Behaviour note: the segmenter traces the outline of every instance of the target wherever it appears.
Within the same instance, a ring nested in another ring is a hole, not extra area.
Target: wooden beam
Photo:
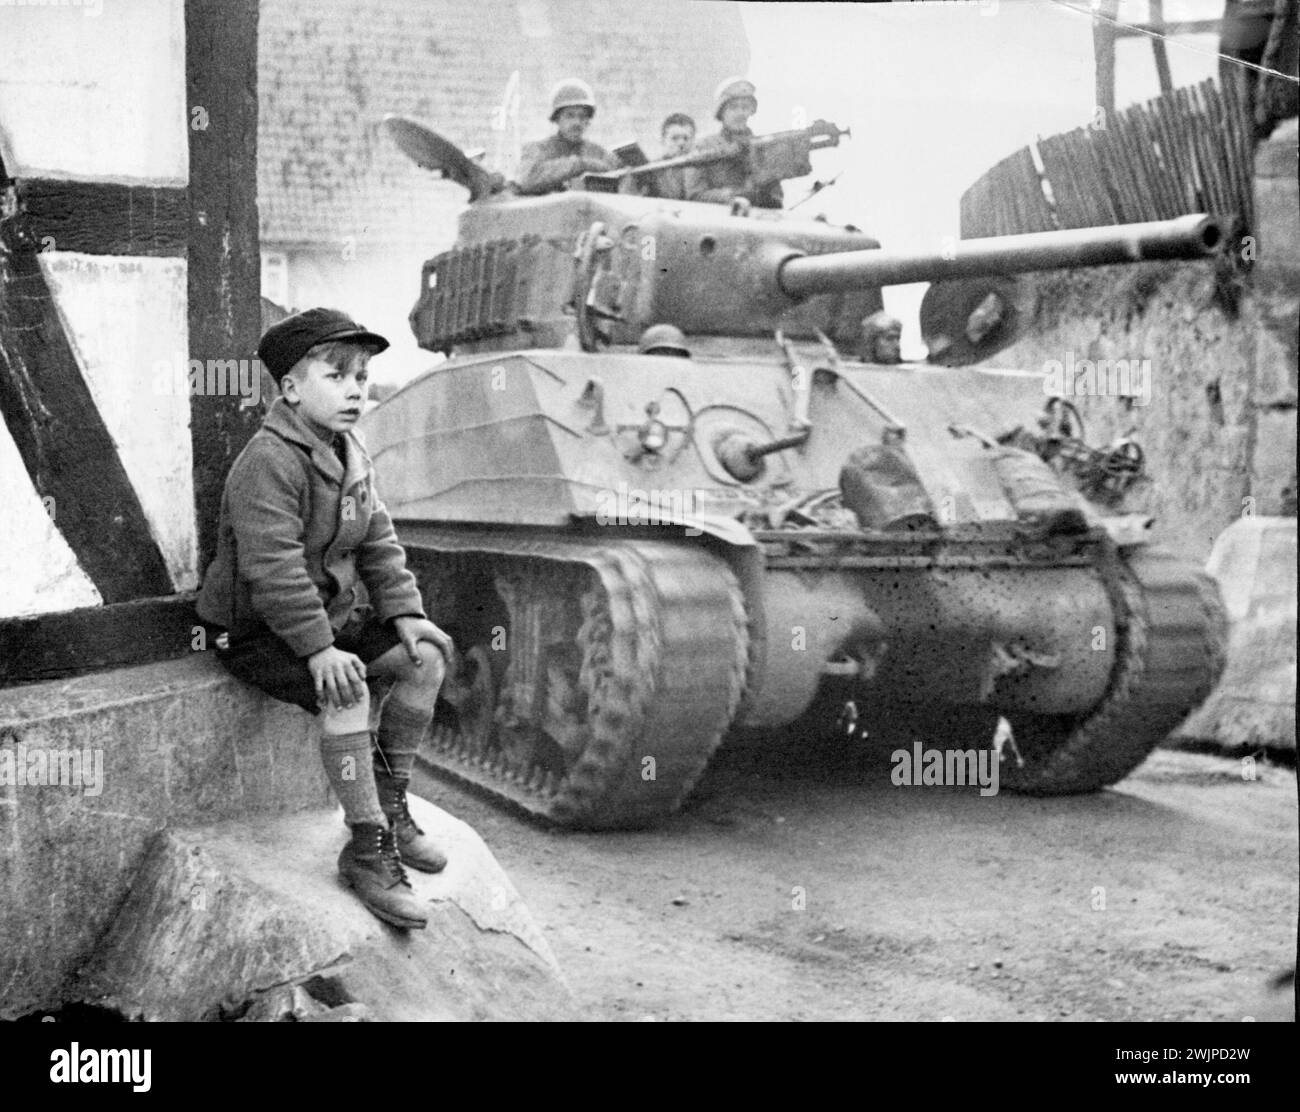
[[[1162,94],[1169,94],[1173,88],[1171,73],[1167,52],[1166,35],[1163,7],[1163,0],[1148,0],[1149,21],[1154,33],[1151,41],[1160,90]]]
[[[202,628],[193,610],[194,595],[185,594],[20,618],[0,619],[0,685],[53,679],[102,669],[130,666],[186,656],[202,647],[213,647],[205,633],[200,640],[196,631]]]
[[[188,319],[191,360],[252,359],[260,334],[260,260],[256,191],[258,0],[185,0],[187,104],[189,131]],[[240,396],[197,396],[190,398],[194,489],[200,569],[204,569],[215,553],[219,511],[225,477],[234,458],[260,425],[259,407],[241,407]]]
[[[1115,38],[1123,38],[1156,33],[1169,37],[1193,34],[1218,34],[1221,27],[1221,18],[1179,21],[1171,24],[1159,26],[1152,20],[1144,23],[1134,23],[1117,26],[1115,30]]]
[[[1115,59],[1116,21],[1119,0],[1100,0],[1093,21],[1093,33],[1095,68],[1095,104],[1109,116],[1115,109]]]
[[[15,190],[23,210],[26,227],[38,248],[94,254],[185,257],[188,210],[185,190],[41,179],[20,179]]]

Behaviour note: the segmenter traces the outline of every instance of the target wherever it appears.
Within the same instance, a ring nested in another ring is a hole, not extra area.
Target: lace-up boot
[[[376,783],[381,807],[388,818],[404,863],[410,867],[424,872],[433,873],[441,871],[447,865],[447,858],[432,839],[416,823],[410,813],[407,802],[405,782],[382,774],[376,774]]]
[[[427,925],[427,912],[423,903],[414,894],[405,873],[393,830],[379,825],[359,823],[352,828],[352,838],[340,854],[338,865],[341,878],[371,911],[380,918],[398,927],[420,929]]]

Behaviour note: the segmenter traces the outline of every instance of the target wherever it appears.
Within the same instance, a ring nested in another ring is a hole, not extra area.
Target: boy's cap
[[[385,338],[366,329],[338,309],[314,308],[288,316],[267,330],[258,345],[257,354],[277,384],[309,350],[316,345],[330,340],[354,339],[374,344],[377,353],[386,350],[390,345]]]

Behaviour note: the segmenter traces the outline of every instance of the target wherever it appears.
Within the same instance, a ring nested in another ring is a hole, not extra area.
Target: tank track
[[[1198,568],[1160,550],[1143,548],[1121,555],[1112,551],[1104,556],[1100,567],[1117,617],[1116,661],[1107,696],[1082,720],[1023,715],[1011,719],[1021,765],[1010,745],[1004,750],[1000,773],[1000,785],[1020,793],[1042,795],[1086,793],[1114,784],[1138,767],[1158,744],[1209,695],[1224,670],[1228,622],[1215,583]]]
[[[430,771],[467,783],[535,817],[566,826],[595,829],[644,827],[661,820],[679,806],[709,761],[739,706],[749,652],[747,620],[741,590],[727,563],[707,552],[662,541],[530,538],[415,527],[402,530],[409,561],[424,591],[430,616],[457,638],[458,667],[448,681],[418,759]]]

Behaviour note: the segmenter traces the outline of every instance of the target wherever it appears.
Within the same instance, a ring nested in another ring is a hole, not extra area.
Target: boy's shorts
[[[217,648],[216,654],[223,666],[235,676],[277,699],[298,705],[313,714],[320,712],[315,687],[305,658],[296,656],[285,642],[269,630],[235,642],[225,649]],[[334,646],[357,656],[367,665],[401,642],[389,623],[379,621],[368,611],[356,611],[335,637]]]

